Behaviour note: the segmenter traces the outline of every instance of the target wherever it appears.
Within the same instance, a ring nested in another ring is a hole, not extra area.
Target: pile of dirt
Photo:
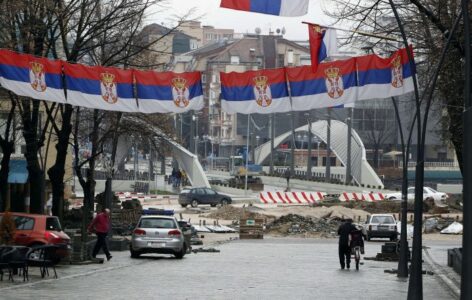
[[[266,218],[266,216],[260,213],[256,212],[256,208],[252,209],[252,207],[245,207],[241,208],[235,207],[231,205],[228,205],[221,207],[205,216],[206,218],[226,220],[239,220],[242,216],[246,217],[257,218]]]
[[[300,216],[295,214],[288,214],[277,219],[272,223],[267,225],[266,231],[268,234],[286,236],[292,236],[303,235],[307,237],[317,237],[332,238],[337,236],[337,230],[341,222],[340,217],[321,218]]]

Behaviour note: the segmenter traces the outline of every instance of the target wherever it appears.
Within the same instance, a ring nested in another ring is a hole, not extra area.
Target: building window
[[[202,74],[201,77],[201,81],[204,85],[207,81],[207,75],[206,74]]]

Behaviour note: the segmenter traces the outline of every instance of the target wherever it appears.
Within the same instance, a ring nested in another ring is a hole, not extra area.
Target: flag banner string
[[[40,100],[69,104],[87,108],[135,113],[182,113],[192,110],[201,110],[205,106],[200,72],[187,72],[183,73],[144,71],[98,66],[88,66],[17,53],[9,50],[0,49],[0,85],[18,95]],[[274,69],[264,69],[255,71],[220,73],[221,85],[221,106],[223,113],[266,114],[296,111],[305,111],[318,108],[351,106],[355,101],[384,98],[402,95],[413,91],[413,78],[415,71],[410,65],[406,48],[394,52],[389,58],[383,58],[373,54],[342,60],[319,63],[315,72],[312,66],[290,67]],[[410,46],[409,51],[413,52]]]

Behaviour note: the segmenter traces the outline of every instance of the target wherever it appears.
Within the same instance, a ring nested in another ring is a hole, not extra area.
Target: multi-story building
[[[215,155],[227,157],[241,152],[247,141],[247,132],[248,116],[240,114],[228,114],[220,110],[220,72],[242,72],[250,70],[267,69],[291,65],[295,66],[308,64],[310,60],[309,49],[276,35],[246,35],[240,39],[224,40],[217,43],[213,43],[175,58],[172,68],[175,71],[202,71],[206,107],[199,119],[198,137],[204,132],[208,132],[210,141]],[[270,137],[268,124],[270,116],[264,115],[253,115],[250,136],[253,146],[258,142],[262,143],[268,141]],[[290,118],[286,118],[283,114],[276,114],[276,134],[281,134],[291,127]],[[302,113],[297,113],[295,124],[306,124]],[[208,126],[206,130],[203,126]]]
[[[179,29],[184,33],[197,39],[198,43],[198,47],[202,47],[212,43],[215,43],[224,40],[229,40],[233,39],[234,35],[234,29],[219,29],[212,26],[206,25],[202,26],[201,22],[197,21],[188,21],[180,25]]]

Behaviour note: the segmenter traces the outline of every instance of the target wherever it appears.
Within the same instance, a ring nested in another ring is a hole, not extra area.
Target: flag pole
[[[250,124],[251,114],[248,115],[247,132],[246,150],[245,169],[245,196],[247,196],[248,188],[248,168],[249,150],[250,131]]]
[[[323,26],[313,23],[303,21],[302,24],[315,25],[319,26],[324,28],[333,29],[346,32],[354,33],[366,36],[382,39],[393,41],[400,41],[398,39],[386,36],[380,35],[375,34],[367,32],[356,30],[352,30],[335,27],[329,26]]]

